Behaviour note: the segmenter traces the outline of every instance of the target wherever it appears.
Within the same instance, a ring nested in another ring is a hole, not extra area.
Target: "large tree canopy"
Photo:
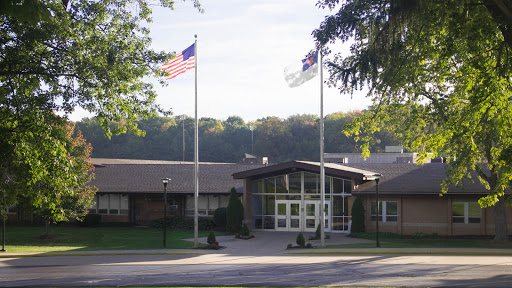
[[[55,218],[65,219],[69,213],[59,213],[59,211],[73,211],[73,205],[87,202],[90,192],[76,188],[84,185],[87,179],[88,163],[82,161],[87,156],[75,156],[77,147],[86,145],[66,136],[70,130],[65,126],[67,114],[80,107],[96,115],[107,135],[129,129],[138,134],[143,132],[137,128],[137,121],[164,112],[155,102],[156,93],[151,83],[151,76],[162,76],[159,66],[171,57],[171,53],[152,50],[147,23],[151,22],[151,6],[158,5],[172,9],[174,1],[170,0],[153,1],[149,0],[75,0],[0,0],[0,158],[0,206],[14,205],[21,194],[36,208],[46,210],[45,214]],[[198,0],[190,1],[201,11]],[[111,126],[114,121],[121,125]],[[66,199],[67,195],[75,199]]]
[[[347,129],[347,133],[357,136],[363,131],[378,131],[382,127],[391,128],[409,149],[424,152],[440,153],[456,160],[449,163],[446,182],[442,185],[445,193],[450,185],[459,185],[476,174],[481,182],[489,191],[489,195],[479,200],[482,207],[495,205],[496,240],[506,240],[507,234],[504,208],[506,200],[505,192],[512,178],[512,93],[510,76],[512,71],[512,5],[510,1],[500,0],[449,0],[445,1],[429,0],[416,1],[404,0],[377,0],[345,1],[323,0],[317,5],[339,10],[334,15],[327,17],[313,33],[319,45],[329,52],[328,46],[340,42],[352,41],[349,55],[335,54],[327,64],[330,74],[330,84],[338,86],[342,92],[351,92],[364,86],[369,87],[374,104],[370,112],[357,119]],[[369,137],[360,137],[367,141]]]

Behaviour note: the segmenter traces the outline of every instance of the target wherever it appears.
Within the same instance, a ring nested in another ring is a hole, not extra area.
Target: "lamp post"
[[[255,127],[251,126],[249,128],[251,132],[251,154],[255,154],[253,152],[253,134],[254,128]]]
[[[166,227],[167,227],[166,223],[166,219],[167,213],[166,215],[167,198],[167,194],[166,189],[167,185],[171,179],[169,178],[162,178],[162,182],[164,186],[164,219],[163,223],[164,229],[163,240],[163,244],[164,250],[166,247]]]
[[[383,175],[379,174],[374,174],[376,185],[376,207],[377,211],[376,224],[376,246],[377,248],[380,247],[379,236],[379,217],[380,213],[379,208],[379,183],[380,177]]]
[[[5,248],[5,232],[6,228],[5,226],[7,214],[7,209],[5,209],[5,215],[2,215],[3,220],[2,233],[2,250],[0,250],[0,252],[6,252],[7,250]]]

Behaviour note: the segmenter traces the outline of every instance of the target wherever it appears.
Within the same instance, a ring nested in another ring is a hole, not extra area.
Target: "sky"
[[[177,1],[173,11],[157,7],[153,8],[153,23],[150,25],[153,49],[179,53],[194,43],[196,34],[198,43],[196,59],[198,74],[198,116],[224,120],[233,115],[240,116],[247,122],[271,116],[276,116],[284,119],[297,114],[320,114],[320,80],[318,76],[296,88],[289,88],[285,82],[283,73],[286,66],[301,61],[315,46],[311,33],[331,11],[315,7],[317,0],[200,0],[205,11],[202,15],[193,6],[191,1]],[[162,88],[155,80],[155,86],[158,96],[156,102],[166,109],[171,109],[174,115],[187,115],[194,118],[194,69],[167,81],[169,85]],[[324,85],[324,115],[341,111],[346,112],[365,108],[372,102],[362,93],[352,95],[342,94],[335,88],[330,88]],[[76,121],[89,114],[77,110],[70,118]],[[345,47],[337,46],[333,50],[344,51]],[[324,69],[324,80],[329,76]]]

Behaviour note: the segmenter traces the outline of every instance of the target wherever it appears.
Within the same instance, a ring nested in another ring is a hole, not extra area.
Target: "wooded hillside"
[[[199,122],[199,161],[204,162],[239,162],[245,153],[251,153],[251,133],[253,133],[253,151],[256,155],[269,157],[271,163],[275,163],[290,160],[304,160],[319,161],[319,118],[314,115],[295,115],[285,119],[270,117],[247,123],[240,117],[234,115],[223,121],[210,118],[201,118]],[[185,161],[193,161],[193,149],[194,119],[188,117],[183,121],[178,117],[158,117],[139,121],[138,126],[146,132],[145,137],[140,137],[129,131],[125,134],[115,135],[110,140],[104,136],[104,132],[98,122],[94,119],[84,119],[76,124],[86,139],[93,147],[93,157],[100,158],[153,159],[183,161],[183,123],[185,127]],[[341,152],[360,152],[359,144],[348,138],[342,132],[344,125],[350,123],[354,116],[358,115],[362,112],[353,112],[347,113],[339,112],[325,116],[325,151],[330,153]],[[382,132],[377,134],[376,140],[372,144],[372,151],[378,152],[384,150],[385,145],[394,145],[398,143],[390,133]],[[254,127],[254,132],[250,131],[250,126]]]

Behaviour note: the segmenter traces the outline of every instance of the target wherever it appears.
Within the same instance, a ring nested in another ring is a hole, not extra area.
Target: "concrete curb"
[[[285,252],[285,254],[309,255],[384,255],[382,254],[389,255],[393,254],[396,255],[486,255],[490,256],[494,255],[498,256],[500,255],[507,256],[512,255],[512,251],[435,251],[437,250],[429,251],[414,251],[406,250],[402,251],[398,250],[392,251],[321,251],[315,252],[311,251],[295,252]]]

